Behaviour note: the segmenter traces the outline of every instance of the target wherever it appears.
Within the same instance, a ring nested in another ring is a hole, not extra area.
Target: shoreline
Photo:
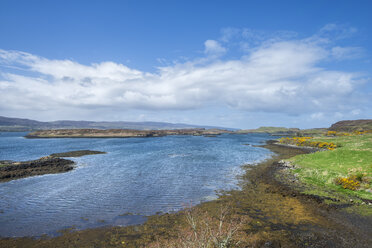
[[[272,141],[268,141],[263,147],[275,153],[272,158],[266,160],[256,165],[245,165],[246,172],[242,176],[241,190],[235,190],[227,192],[215,200],[192,207],[213,214],[228,203],[232,210],[243,216],[248,216],[250,221],[244,224],[248,244],[254,247],[261,247],[266,244],[272,244],[264,247],[306,247],[322,247],[352,247],[367,247],[372,241],[371,230],[367,230],[370,223],[370,219],[346,213],[339,208],[325,204],[322,198],[303,194],[293,187],[293,183],[277,180],[278,173],[282,168],[278,161],[300,154],[309,153],[301,147],[284,147],[276,144]],[[73,231],[66,230],[59,237],[38,239],[24,237],[20,238],[0,238],[0,246],[33,247],[63,247],[67,245],[84,246],[100,245],[110,247],[116,247],[124,242],[127,247],[144,247],[160,238],[171,239],[177,237],[177,227],[185,224],[184,218],[187,210],[182,210],[176,213],[150,216],[143,225],[120,227],[106,227]],[[113,239],[118,241],[113,243]]]

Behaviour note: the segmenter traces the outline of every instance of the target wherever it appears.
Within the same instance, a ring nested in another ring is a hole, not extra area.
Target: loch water
[[[143,138],[92,138],[26,139],[23,132],[0,132],[0,160],[9,160],[20,161],[36,159],[54,153],[88,149],[107,152],[107,154],[92,155],[69,159],[76,161],[76,169],[65,173],[42,175],[0,183],[0,237],[55,235],[58,230],[72,227],[79,229],[108,225],[126,225],[142,223],[148,215],[177,211],[187,206],[215,199],[219,190],[239,189],[239,177],[243,172],[242,165],[260,162],[273,154],[269,150],[256,146],[274,137],[264,134],[225,134],[215,137],[191,136],[174,136]]]

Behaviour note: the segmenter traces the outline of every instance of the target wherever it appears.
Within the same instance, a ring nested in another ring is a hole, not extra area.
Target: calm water
[[[0,236],[20,236],[52,234],[61,229],[74,226],[78,229],[103,225],[126,225],[144,222],[145,216],[161,212],[170,212],[179,210],[186,205],[198,203],[216,198],[216,191],[238,188],[237,175],[242,174],[241,165],[247,163],[256,163],[272,155],[268,150],[243,144],[257,145],[272,137],[262,134],[238,135],[224,135],[216,137],[172,136],[153,138],[105,139],[26,139],[22,137],[27,133],[0,133],[0,160],[26,160],[35,159],[52,153],[86,149],[104,151],[108,154],[86,156],[72,159],[76,162],[76,169],[66,173],[37,176],[4,183],[0,183]],[[124,216],[128,212],[137,214],[133,216]]]

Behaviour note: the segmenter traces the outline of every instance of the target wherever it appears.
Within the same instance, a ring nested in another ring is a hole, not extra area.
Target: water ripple
[[[78,229],[106,225],[120,225],[135,224],[145,220],[144,215],[150,215],[159,212],[170,212],[177,211],[188,205],[215,199],[217,190],[238,189],[238,176],[243,173],[240,166],[247,163],[254,163],[270,156],[270,152],[264,149],[242,144],[257,145],[272,137],[265,135],[224,135],[213,138],[186,136],[174,136],[154,138],[112,139],[26,139],[20,138],[24,133],[0,133],[0,160],[29,160],[54,153],[85,149],[107,151],[107,154],[88,156],[72,159],[78,164],[74,170],[66,173],[38,176],[0,184],[0,236],[16,236],[52,234],[61,229],[75,225]],[[128,212],[141,214],[133,216],[120,216]]]

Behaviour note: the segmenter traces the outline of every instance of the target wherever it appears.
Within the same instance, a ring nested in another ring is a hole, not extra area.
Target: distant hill
[[[276,127],[260,127],[256,129],[248,129],[235,131],[238,133],[243,133],[241,134],[248,133],[267,133],[276,136],[308,136],[319,135],[324,133],[329,129],[325,128],[321,128],[305,129],[294,128]]]
[[[359,131],[372,130],[372,119],[363,119],[361,120],[346,120],[337,122],[332,125],[331,126],[329,129],[331,131],[346,132]]]
[[[127,122],[121,121],[111,122],[105,121],[101,122],[87,121],[77,121],[63,120],[48,122],[44,122],[27,119],[16,118],[12,118],[0,116],[0,131],[30,131],[50,129],[126,129],[149,130],[166,130],[179,129],[202,128],[211,129],[216,128],[229,130],[233,130],[235,129],[210,126],[193,125],[187,124],[178,123],[154,122]]]
[[[263,126],[265,127],[260,127],[256,129],[247,129],[236,131],[239,133],[262,133],[279,134],[294,134],[300,131],[300,129],[298,128],[294,128],[276,127],[267,127]]]
[[[29,133],[24,137],[28,138],[120,138],[143,137],[141,138],[150,137],[159,137],[171,135],[186,135],[201,136],[214,137],[226,133],[233,133],[231,131],[216,129],[192,128],[194,129],[183,129],[161,130],[144,130],[122,129],[104,129],[106,130],[98,129],[64,129],[44,130],[40,130]]]
[[[324,128],[302,129],[297,128],[275,127],[265,126],[254,129],[247,129],[235,131],[238,133],[268,133],[272,135],[278,135],[301,136],[311,136],[324,134],[328,131],[349,132],[355,131],[359,131],[372,130],[372,119],[362,119],[360,120],[346,120],[337,122],[332,124],[330,128]]]
[[[324,128],[302,129],[296,128],[274,127],[260,127],[256,129],[252,129],[238,130],[237,133],[268,133],[272,135],[278,135],[301,136],[311,136],[324,134],[328,131],[349,132],[355,131],[359,131],[372,130],[372,119],[364,119],[360,120],[346,120],[337,122],[332,124],[330,128]]]

